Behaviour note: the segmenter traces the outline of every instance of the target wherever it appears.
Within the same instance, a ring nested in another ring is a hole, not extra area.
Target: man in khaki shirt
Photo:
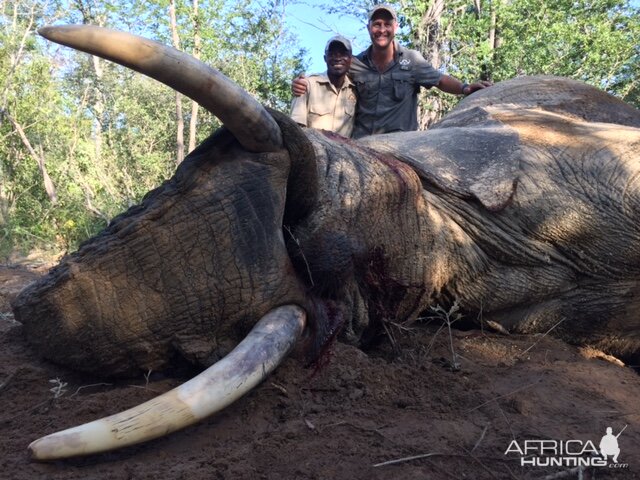
[[[309,87],[304,95],[294,98],[291,109],[291,116],[298,124],[309,127],[332,131],[349,138],[353,130],[356,101],[355,86],[347,76],[351,64],[352,54],[350,41],[341,36],[334,36],[327,42],[324,58],[327,65],[327,75],[312,75],[307,78]]]

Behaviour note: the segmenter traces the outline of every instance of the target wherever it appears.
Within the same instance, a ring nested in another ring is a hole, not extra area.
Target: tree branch
[[[41,146],[40,148],[40,154],[34,149],[20,124],[5,110],[1,108],[0,115],[7,119],[11,123],[21,139],[23,144],[29,152],[32,157],[36,162],[43,177],[44,186],[51,203],[55,205],[57,201],[57,196],[55,188],[50,178],[46,169],[44,156]]]
[[[184,120],[182,110],[182,95],[176,91],[176,101],[175,99],[177,128],[176,143],[177,150],[176,159],[176,164],[179,165],[184,158]],[[177,28],[175,1],[174,0],[170,0],[169,6],[170,24],[174,49],[180,50],[180,41]]]

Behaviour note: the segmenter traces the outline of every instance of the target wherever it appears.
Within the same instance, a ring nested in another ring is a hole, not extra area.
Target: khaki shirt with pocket
[[[337,89],[330,81],[326,75],[312,75],[308,77],[308,88],[306,93],[299,97],[294,97],[291,108],[291,118],[301,125],[317,129],[332,131],[346,137],[350,137],[353,129],[356,104],[356,98],[355,85],[346,77],[341,88]]]

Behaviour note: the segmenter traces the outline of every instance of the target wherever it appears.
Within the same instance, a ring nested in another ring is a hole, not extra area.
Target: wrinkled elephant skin
[[[14,304],[16,319],[23,323],[27,338],[46,359],[101,375],[130,374],[163,368],[178,356],[206,367],[230,351],[260,318],[280,305],[298,305],[309,317],[299,350],[311,361],[335,338],[365,347],[381,339],[387,322],[410,324],[433,305],[447,309],[456,301],[467,320],[496,322],[512,332],[550,332],[572,343],[589,344],[636,363],[640,354],[640,111],[596,89],[576,81],[554,77],[523,77],[500,83],[467,97],[432,130],[381,135],[354,141],[329,133],[299,128],[284,115],[270,112],[282,136],[258,152],[237,128],[222,128],[191,153],[169,180],[54,267],[46,277],[24,291]]]

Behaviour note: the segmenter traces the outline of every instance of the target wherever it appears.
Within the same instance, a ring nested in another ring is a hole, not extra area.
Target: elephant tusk
[[[278,125],[264,107],[248,93],[221,73],[187,54],[148,39],[127,33],[90,25],[46,26],[38,30],[39,34],[51,41],[101,57],[142,73],[164,84],[194,100],[221,120],[224,125],[230,130],[241,145],[251,152],[267,152],[276,151],[283,147],[282,133]]]
[[[31,443],[29,449],[32,459],[42,461],[59,459],[104,452],[154,439],[195,423],[224,408],[251,390],[278,366],[297,341],[305,326],[306,314],[302,308],[294,305],[287,305],[276,308],[261,318],[244,340],[227,356],[194,378],[170,391],[131,409],[117,414],[43,437]]]

